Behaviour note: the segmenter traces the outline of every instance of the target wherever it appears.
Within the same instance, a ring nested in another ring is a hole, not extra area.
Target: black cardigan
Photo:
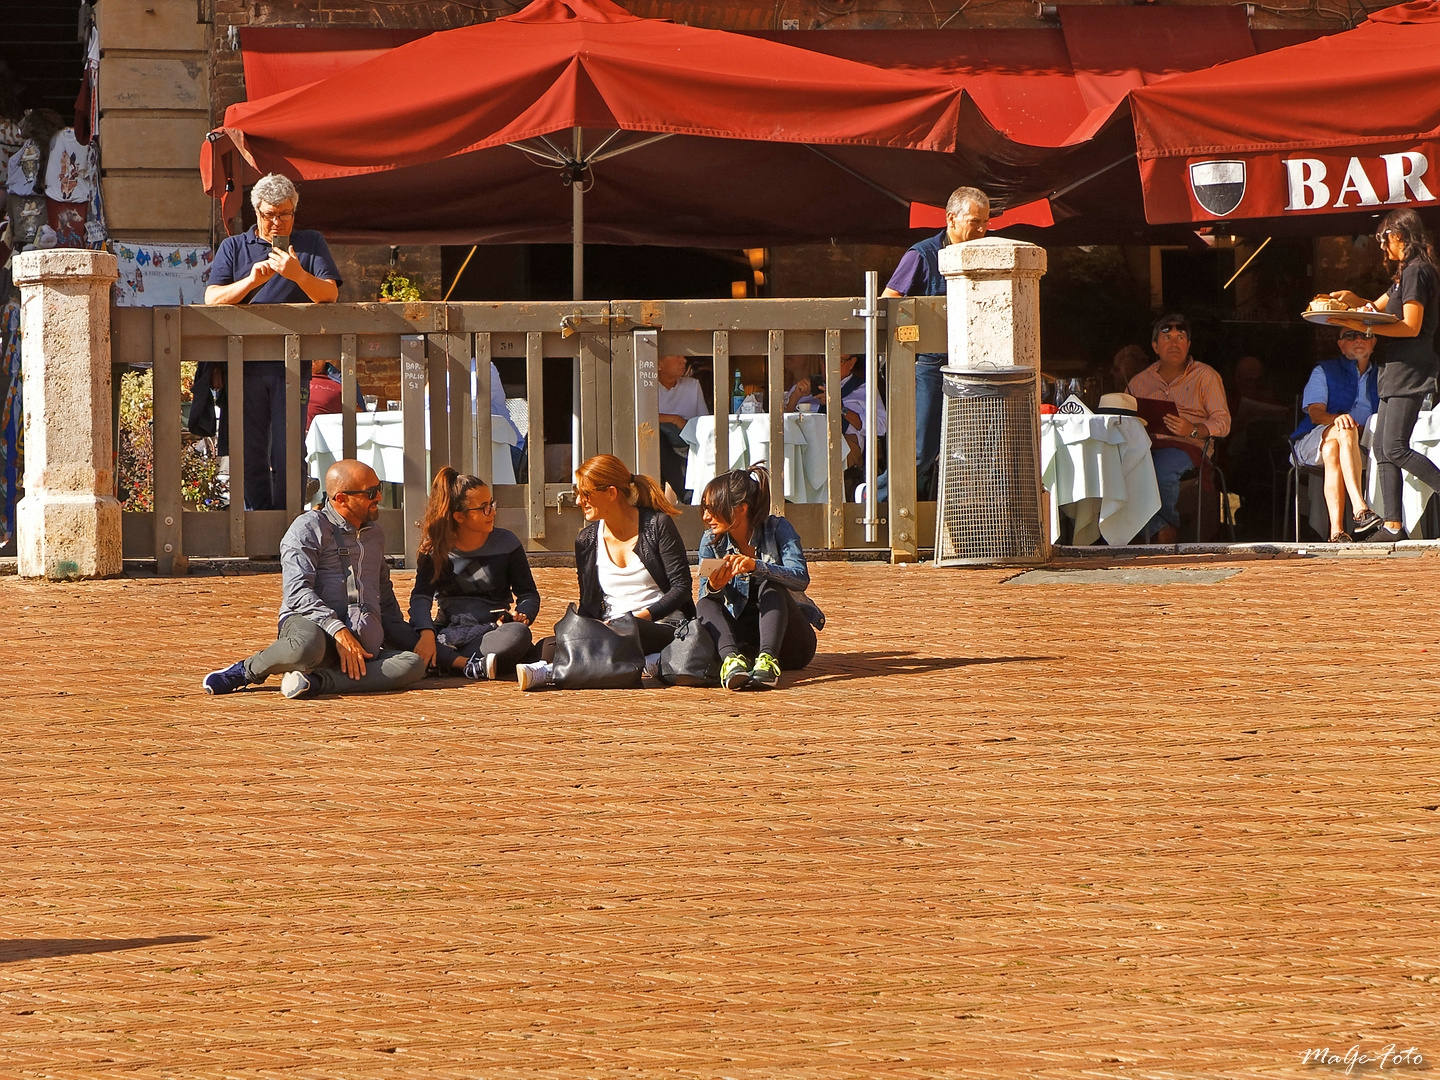
[[[662,598],[648,609],[653,620],[659,621],[677,611],[689,619],[696,615],[692,593],[692,574],[684,543],[671,516],[659,511],[641,508],[636,553],[662,592]],[[575,543],[576,563],[580,594],[579,612],[582,616],[599,619],[606,617],[604,597],[599,581],[597,560],[598,522],[590,522],[580,530]]]

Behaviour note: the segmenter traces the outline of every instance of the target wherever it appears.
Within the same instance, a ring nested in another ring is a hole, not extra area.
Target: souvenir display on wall
[[[138,243],[118,240],[114,246],[119,268],[119,279],[115,287],[116,306],[148,307],[203,303],[213,257],[211,250],[204,246]]]

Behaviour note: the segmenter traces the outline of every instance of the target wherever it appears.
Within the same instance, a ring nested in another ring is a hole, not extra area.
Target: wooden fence
[[[413,566],[421,516],[433,471],[445,463],[489,477],[491,359],[524,358],[529,409],[528,483],[496,486],[497,524],[516,532],[531,550],[570,550],[582,519],[571,502],[569,482],[545,484],[544,365],[568,359],[577,371],[579,457],[613,452],[637,471],[658,475],[657,360],[671,354],[712,358],[715,409],[729,412],[732,364],[740,357],[763,357],[770,402],[782,401],[785,357],[822,357],[827,387],[838,394],[840,357],[865,349],[861,298],[517,303],[274,305],[113,309],[113,359],[117,367],[154,367],[154,511],[124,514],[125,557],[155,558],[160,574],[183,573],[188,556],[273,557],[286,527],[307,505],[298,482],[305,453],[299,391],[303,374],[315,360],[328,360],[341,371],[343,455],[356,454],[358,358],[399,358],[404,435],[402,509],[381,512],[388,543]],[[283,361],[287,388],[287,505],[284,510],[244,511],[243,394],[229,394],[230,502],[226,513],[186,510],[181,491],[181,362],[223,362],[229,387],[242,387],[245,363]],[[933,536],[933,504],[916,506],[914,456],[914,355],[947,349],[944,299],[884,300],[888,395],[891,499],[878,542],[897,561],[912,561]],[[812,504],[782,502],[778,461],[774,511],[789,516],[810,548],[866,547],[858,505],[844,503],[842,413],[831,407],[826,424],[827,502]],[[698,507],[687,507],[679,521],[688,544],[697,545],[702,529]],[[728,462],[729,424],[716,423],[716,462]],[[770,409],[770,445],[784,446],[782,409]]]

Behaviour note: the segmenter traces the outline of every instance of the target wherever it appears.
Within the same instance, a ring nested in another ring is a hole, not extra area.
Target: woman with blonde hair
[[[673,639],[676,624],[694,615],[691,570],[683,541],[673,519],[679,512],[653,477],[634,474],[618,457],[606,454],[587,459],[575,473],[576,500],[587,522],[574,543],[580,596],[579,615],[608,622],[626,615],[634,616],[648,667],[652,667],[661,649]],[[546,660],[516,667],[522,691],[549,684],[554,671]]]
[[[542,603],[524,549],[515,533],[495,526],[495,504],[490,487],[481,479],[446,466],[436,473],[423,520],[415,583],[410,598],[409,620],[419,639],[413,649],[433,668],[461,673],[472,679],[493,679],[512,670],[518,662],[537,658],[530,629]]]

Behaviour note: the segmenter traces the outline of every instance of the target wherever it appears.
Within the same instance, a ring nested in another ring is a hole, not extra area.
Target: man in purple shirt
[[[901,259],[881,296],[888,297],[946,295],[946,282],[938,267],[938,253],[946,246],[981,238],[986,234],[990,210],[989,198],[974,187],[958,187],[949,197],[946,207],[946,229],[912,246]],[[936,496],[936,466],[939,454],[943,389],[941,370],[947,359],[946,354],[919,354],[916,358],[916,480],[918,500],[933,500]],[[877,496],[880,501],[888,499],[888,471],[877,484]]]
[[[293,183],[284,175],[270,174],[256,183],[250,195],[258,223],[244,233],[224,238],[212,263],[205,298],[207,304],[333,303],[337,298],[341,279],[323,236],[315,230],[292,232],[299,195]],[[285,427],[285,365],[278,361],[248,361],[244,366],[244,492],[246,508],[254,510],[284,509],[287,503]],[[223,388],[223,364],[196,371],[197,384]],[[306,409],[309,368],[303,364],[300,409]],[[277,236],[291,238],[282,249],[271,244]]]

